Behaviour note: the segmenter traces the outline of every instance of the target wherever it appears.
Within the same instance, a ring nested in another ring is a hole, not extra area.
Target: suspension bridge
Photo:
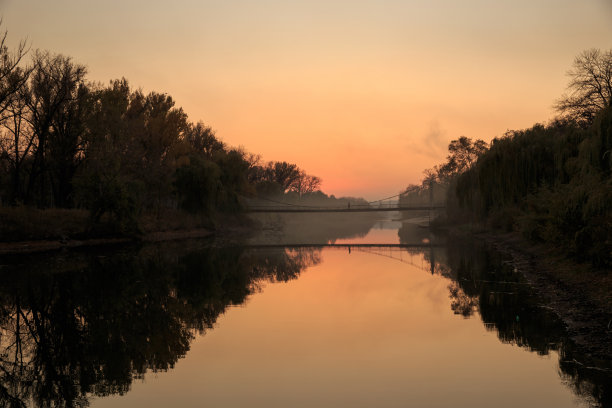
[[[432,196],[429,203],[402,203],[402,199],[391,203],[384,202],[400,197],[405,193],[401,193],[396,195],[365,203],[352,203],[348,202],[342,205],[325,206],[319,205],[310,205],[292,202],[279,201],[261,197],[254,199],[245,199],[246,203],[246,212],[253,213],[329,213],[372,212],[401,211],[427,211],[440,210],[446,208],[444,204],[434,203]]]
[[[365,205],[353,205],[345,207],[340,207],[308,206],[289,204],[283,206],[248,206],[245,212],[256,213],[321,213],[352,212],[370,212],[393,211],[424,211],[444,209],[445,205],[433,205],[435,206],[421,205],[403,206],[395,204],[377,206]]]

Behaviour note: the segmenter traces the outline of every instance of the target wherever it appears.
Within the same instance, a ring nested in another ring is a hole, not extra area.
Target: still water
[[[2,311],[0,406],[9,406],[174,407],[558,407],[605,406],[610,397],[609,375],[586,369],[565,339],[562,325],[549,313],[510,263],[475,242],[447,243],[412,222],[382,221],[359,232],[327,239],[341,246],[285,248],[257,238],[238,246],[198,241],[162,244],[137,248],[120,248],[3,259],[0,283]],[[407,247],[350,246],[344,244],[415,244]]]

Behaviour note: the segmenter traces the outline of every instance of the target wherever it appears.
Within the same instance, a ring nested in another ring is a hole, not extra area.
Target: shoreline
[[[593,270],[590,265],[580,264],[559,254],[556,250],[545,244],[533,244],[515,232],[509,233],[496,232],[489,230],[468,232],[457,228],[449,228],[448,235],[458,237],[471,237],[484,242],[500,253],[509,257],[512,263],[527,280],[541,300],[545,307],[550,308],[564,324],[569,338],[590,361],[606,365],[605,371],[612,371],[612,275],[603,271]]]
[[[545,244],[532,243],[516,232],[507,233],[490,230],[472,231],[460,225],[440,229],[450,237],[462,238],[467,237],[483,241],[497,251],[509,257],[513,265],[518,269],[541,298],[543,303],[555,313],[563,323],[571,340],[588,356],[596,360],[605,361],[609,366],[612,359],[612,274],[605,271],[595,271],[588,265],[578,263],[563,256]],[[52,239],[0,242],[0,255],[14,255],[47,252],[68,249],[145,242],[156,242],[241,235],[248,235],[254,231],[253,225],[247,226],[226,221],[220,229],[196,228],[159,231],[151,231],[139,237],[119,237],[72,239]]]
[[[135,243],[144,243],[205,238],[215,236],[222,238],[226,236],[247,235],[257,228],[255,223],[243,214],[229,214],[217,213],[212,216],[195,215],[175,210],[167,210],[160,214],[145,213],[137,219],[139,232],[125,233],[115,232],[111,224],[105,223],[98,224],[91,228],[89,211],[74,209],[48,209],[44,210],[24,208],[0,208],[0,255],[23,254],[46,252],[68,249]]]
[[[33,253],[53,251],[67,249],[90,247],[140,242],[157,242],[188,239],[205,238],[215,235],[215,231],[203,228],[196,229],[165,231],[158,231],[150,232],[138,238],[128,237],[120,237],[77,239],[49,240],[36,240],[5,242],[0,242],[0,255],[26,254]]]

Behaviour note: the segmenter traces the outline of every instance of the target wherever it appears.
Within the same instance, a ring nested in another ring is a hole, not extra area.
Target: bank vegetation
[[[27,239],[53,239],[124,235],[137,236],[150,231],[201,227],[214,228],[223,220],[239,215],[244,208],[244,197],[297,197],[301,199],[313,194],[320,198],[335,200],[320,192],[320,179],[307,173],[294,164],[281,161],[264,163],[260,156],[228,145],[218,138],[212,128],[201,122],[193,123],[169,94],[134,89],[124,77],[105,84],[88,81],[86,67],[66,56],[45,51],[31,50],[24,41],[12,50],[7,44],[7,33],[0,34],[0,241],[15,241]]]
[[[559,116],[548,124],[537,124],[527,129],[509,131],[488,143],[463,137],[451,142],[446,162],[427,171],[421,185],[408,186],[401,200],[432,200],[434,195],[444,193],[447,208],[445,222],[457,224],[468,223],[498,230],[519,232],[527,239],[552,246],[577,261],[589,263],[599,269],[609,270],[612,264],[612,50],[604,52],[593,49],[581,53],[575,60],[569,76],[568,92],[555,103]]]

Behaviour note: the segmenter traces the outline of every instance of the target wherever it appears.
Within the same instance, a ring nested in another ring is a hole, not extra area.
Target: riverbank
[[[214,236],[240,236],[252,233],[255,225],[248,217],[238,214],[234,215],[218,214],[213,218],[188,214],[181,211],[167,210],[162,213],[142,215],[139,219],[140,232],[127,234],[116,230],[110,221],[91,226],[88,211],[78,210],[50,209],[46,210],[15,208],[1,208],[0,213],[0,255],[13,254],[24,254],[74,248],[124,244],[135,242],[157,242],[175,240],[203,238]]]
[[[203,238],[215,235],[214,231],[206,229],[191,229],[193,230],[163,231],[152,232],[137,238],[125,237],[108,238],[74,239],[52,240],[37,240],[10,242],[0,242],[0,255],[11,254],[23,254],[76,248],[123,244],[135,242],[157,242],[175,240]]]
[[[594,270],[591,265],[580,264],[565,257],[554,248],[543,244],[534,244],[515,232],[505,233],[488,230],[475,230],[463,227],[454,227],[447,232],[452,238],[461,239],[469,236],[484,241],[499,252],[508,256],[516,269],[523,274],[533,288],[541,297],[544,306],[551,309],[564,323],[569,337],[587,358],[588,363],[610,371],[612,358],[612,274],[604,270]]]

